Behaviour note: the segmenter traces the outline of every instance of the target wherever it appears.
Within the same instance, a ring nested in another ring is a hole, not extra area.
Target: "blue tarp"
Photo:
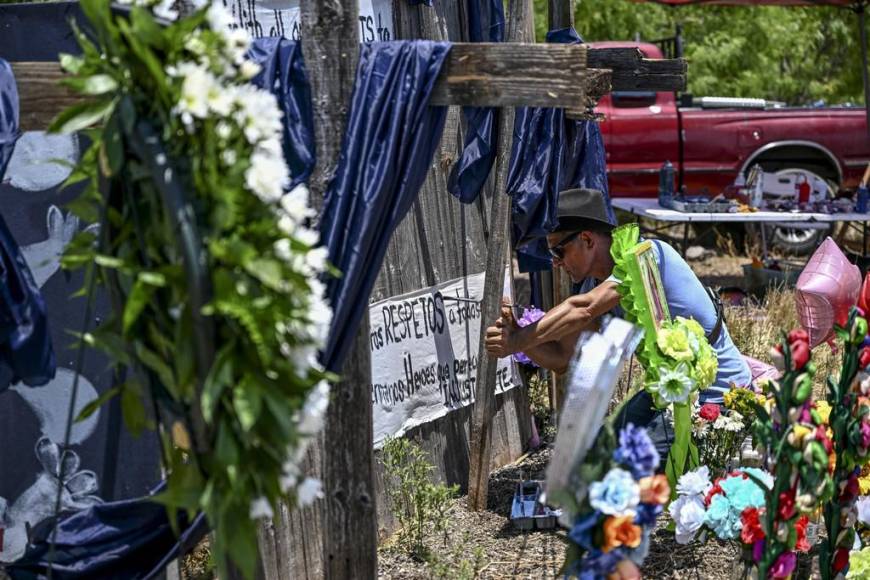
[[[12,383],[21,381],[30,386],[43,385],[55,376],[56,363],[48,328],[44,301],[20,250],[5,222],[0,214],[0,394]],[[0,58],[0,180],[4,174],[19,134],[19,103],[16,82],[10,65]]]
[[[463,149],[459,159],[452,167],[448,180],[448,191],[465,203],[471,203],[477,198],[485,183],[497,155],[499,110],[492,108],[463,107],[462,111],[466,121],[466,131]],[[500,42],[504,40],[505,17],[501,0],[468,0],[467,9],[469,24],[469,41],[474,42]]]
[[[315,146],[313,116],[309,84],[305,70],[301,43],[277,37],[255,38],[247,57],[261,65],[262,69],[250,82],[257,87],[271,91],[277,98],[279,106],[283,114],[283,141],[284,153],[291,175],[290,188],[307,181],[315,166]]]
[[[564,110],[549,108],[517,108],[507,185],[507,193],[513,197],[512,212],[512,238],[517,247],[518,260],[521,271],[547,270],[552,266],[544,239],[527,242],[528,238],[545,235],[556,226],[556,210],[559,191],[570,188],[584,187],[602,190],[606,196],[611,221],[615,224],[615,217],[609,201],[604,144],[599,127],[595,122],[570,120],[565,117]],[[578,43],[583,41],[573,28],[550,31],[547,36],[547,42]]]
[[[334,317],[322,361],[327,370],[338,371],[351,347],[362,317],[367,314],[368,298],[379,272],[392,233],[410,208],[423,182],[442,134],[447,108],[428,106],[432,89],[450,50],[449,42],[399,41],[367,44],[362,46],[346,133],[336,174],[326,193],[321,223],[321,237],[329,252],[329,259],[342,273],[341,277],[326,280],[327,293],[334,311]]]
[[[200,514],[190,523],[181,511],[177,522],[182,535],[177,539],[170,525],[165,506],[146,498],[133,499],[101,504],[76,512],[61,520],[57,527],[51,570],[52,578],[59,580],[87,579],[118,580],[149,580],[160,575],[167,564],[195,546],[209,530],[204,515]],[[6,569],[14,580],[31,580],[47,578],[54,519],[48,519],[34,529],[32,541],[23,557]],[[154,492],[162,491],[163,483]]]

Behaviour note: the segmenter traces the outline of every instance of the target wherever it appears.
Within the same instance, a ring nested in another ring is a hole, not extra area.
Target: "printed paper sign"
[[[374,440],[376,449],[381,446],[385,437],[401,435],[411,428],[432,421],[473,402],[479,359],[481,311],[485,274],[480,273],[401,296],[396,296],[370,305],[370,343],[372,362],[372,380],[370,387],[374,418]],[[512,358],[508,357],[498,360],[496,379],[496,393],[501,393],[520,384]],[[511,296],[509,283],[506,276],[504,295]]]
[[[231,11],[236,25],[247,30],[254,37],[282,36],[295,42],[301,39],[300,7],[299,0],[223,0],[226,7]],[[361,42],[388,41],[394,39],[393,24],[392,0],[359,0],[359,36]]]

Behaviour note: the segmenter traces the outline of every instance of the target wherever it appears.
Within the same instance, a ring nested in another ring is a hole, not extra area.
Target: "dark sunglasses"
[[[565,246],[579,236],[583,231],[578,231],[573,233],[566,236],[554,246],[548,248],[549,251],[552,257],[560,260],[564,260],[564,246]]]

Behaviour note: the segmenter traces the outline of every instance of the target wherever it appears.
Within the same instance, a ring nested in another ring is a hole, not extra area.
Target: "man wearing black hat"
[[[588,189],[571,189],[560,192],[557,214],[558,226],[546,237],[554,265],[564,268],[575,283],[590,278],[604,280],[589,292],[572,296],[546,313],[537,323],[521,328],[517,326],[509,306],[503,306],[501,316],[487,331],[486,348],[491,356],[502,357],[521,351],[542,367],[561,373],[566,371],[580,333],[592,327],[602,315],[617,308],[620,297],[617,291],[618,281],[612,277],[613,261],[610,253],[612,225],[609,219],[604,195],[600,191]],[[718,358],[719,369],[715,383],[700,395],[701,402],[722,403],[724,394],[732,385],[747,386],[751,381],[750,369],[730,338],[722,317],[721,304],[702,284],[682,257],[669,245],[659,240],[652,240],[670,315],[695,319],[703,327]],[[645,425],[653,419],[652,399],[643,391],[639,399],[630,406],[629,419],[636,424]]]

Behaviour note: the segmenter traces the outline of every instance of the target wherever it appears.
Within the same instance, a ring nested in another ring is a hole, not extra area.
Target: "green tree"
[[[575,18],[577,30],[587,41],[612,40],[652,40],[673,35],[677,24],[682,24],[686,57],[689,62],[688,90],[691,94],[765,98],[802,106],[822,99],[830,104],[854,103],[864,104],[857,19],[853,11],[831,7],[733,7],[699,6],[673,7],[622,0],[582,0],[577,7]],[[537,37],[543,42],[547,24],[547,1],[535,0]]]

